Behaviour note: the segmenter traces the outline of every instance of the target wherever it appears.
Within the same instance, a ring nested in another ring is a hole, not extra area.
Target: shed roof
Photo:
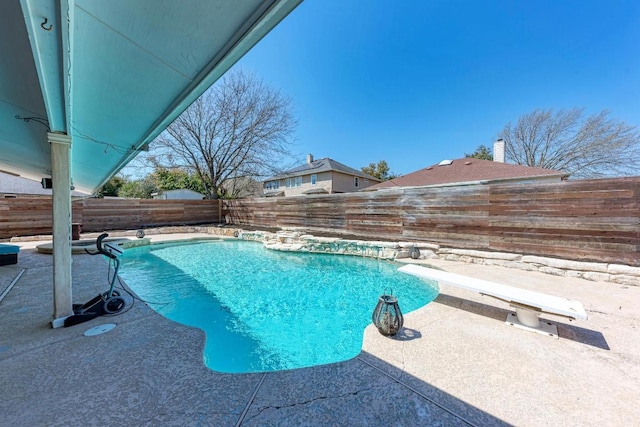
[[[196,191],[190,189],[184,188],[179,189],[165,190],[161,190],[156,194],[162,194],[187,193],[201,196],[205,197],[202,194]]]

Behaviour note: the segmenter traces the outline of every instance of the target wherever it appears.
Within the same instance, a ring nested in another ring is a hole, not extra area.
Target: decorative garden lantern
[[[412,259],[419,259],[421,254],[419,249],[414,245],[413,245],[410,250],[409,254]]]
[[[388,296],[385,289],[384,294],[379,297],[379,301],[374,310],[372,316],[372,320],[374,324],[378,329],[380,333],[386,336],[394,336],[403,327],[403,316],[399,307],[397,297],[392,295],[393,291],[391,289]]]

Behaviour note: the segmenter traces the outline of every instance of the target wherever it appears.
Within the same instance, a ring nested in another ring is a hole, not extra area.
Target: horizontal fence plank
[[[500,184],[402,188],[388,189],[384,191],[298,197],[260,198],[224,202],[224,209],[229,221],[242,226],[263,227],[300,227],[312,232],[350,235],[395,240],[425,241],[451,247],[513,252],[571,259],[622,263],[640,267],[640,177],[573,181],[536,184]]]
[[[221,222],[219,211],[220,200],[164,200],[142,199],[83,199],[72,202],[72,222],[82,224],[82,232],[98,232],[119,229],[132,229],[149,227],[179,225],[190,225]],[[18,236],[52,234],[52,203],[50,198],[20,198],[0,199],[0,238],[5,239]]]

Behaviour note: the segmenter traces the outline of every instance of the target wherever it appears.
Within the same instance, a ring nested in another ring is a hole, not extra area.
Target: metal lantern
[[[379,297],[379,301],[374,310],[372,316],[372,320],[374,324],[378,329],[380,333],[386,336],[394,336],[402,328],[404,319],[399,306],[398,303],[397,297],[393,296],[393,292],[391,289],[389,294],[386,293],[387,289],[385,289],[384,293]]]

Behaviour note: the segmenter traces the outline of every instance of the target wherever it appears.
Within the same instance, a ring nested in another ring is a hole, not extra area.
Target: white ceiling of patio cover
[[[66,27],[65,0],[61,12],[57,10],[57,2],[49,0],[22,0],[23,10],[17,1],[5,2],[0,17],[0,55],[3,59],[0,69],[0,169],[36,179],[50,175],[50,153],[45,127],[32,120],[27,123],[14,116],[48,118],[53,131],[61,131],[72,135],[72,179],[77,189],[92,192],[135,156],[140,148],[151,141],[205,90],[296,6],[301,0],[262,1],[252,0],[182,0],[113,0],[105,1],[85,0],[69,1],[70,28]],[[58,45],[49,43],[56,29],[62,40]],[[29,38],[43,48],[33,51]],[[64,49],[64,37],[69,37],[68,49]],[[55,13],[65,16],[61,23]],[[54,31],[44,30],[53,23]]]

